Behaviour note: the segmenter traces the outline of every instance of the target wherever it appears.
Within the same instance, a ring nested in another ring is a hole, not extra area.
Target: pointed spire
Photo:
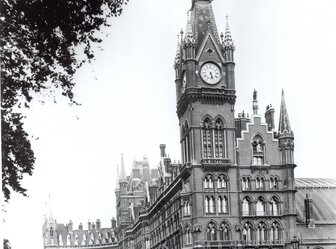
[[[179,33],[177,36],[177,43],[176,54],[174,63],[174,67],[177,68],[178,68],[179,64],[180,66],[181,58],[181,41]]]
[[[226,49],[234,49],[234,45],[230,29],[228,15],[226,15],[226,26],[224,38],[224,44],[223,44]]]
[[[284,94],[284,90],[282,90],[282,94],[280,110],[279,127],[279,132],[280,134],[287,133],[292,133],[291,127],[290,125],[289,118],[286,106]]]
[[[119,167],[117,164],[117,170],[116,183],[116,189],[119,189],[119,180],[120,182],[119,175]]]
[[[258,115],[258,106],[259,108],[258,103],[257,96],[257,92],[258,91],[254,90],[253,95],[253,101],[252,105],[253,109],[253,113],[254,115]]]
[[[119,178],[119,180],[126,180],[126,176],[125,169],[124,165],[123,154],[121,154],[121,170]]]

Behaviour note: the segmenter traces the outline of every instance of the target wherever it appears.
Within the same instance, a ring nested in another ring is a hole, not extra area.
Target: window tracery
[[[203,145],[203,158],[211,158],[212,156],[212,147],[211,130],[211,122],[208,117],[203,122],[203,130],[202,128],[203,135],[202,139]]]
[[[255,136],[252,141],[252,165],[263,165],[265,164],[264,157],[265,147],[265,143],[262,137],[259,134]]]
[[[220,225],[220,240],[224,240],[225,241],[230,240],[230,228],[228,224],[224,222]]]
[[[266,205],[265,200],[264,198],[260,196],[257,201],[256,208],[256,214],[259,216],[264,216],[265,214],[265,209]]]
[[[245,197],[243,200],[242,205],[242,215],[245,216],[251,215],[251,199],[249,197]]]
[[[217,230],[216,225],[212,222],[210,222],[207,227],[206,233],[207,231],[207,235],[206,237],[208,241],[213,241],[217,240],[216,232]]]

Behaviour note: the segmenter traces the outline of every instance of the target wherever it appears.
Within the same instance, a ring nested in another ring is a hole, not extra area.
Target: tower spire
[[[121,154],[121,170],[119,180],[126,180],[126,176],[125,169],[124,165],[123,154]]]
[[[291,127],[290,125],[289,118],[286,106],[284,94],[284,90],[282,88],[282,92],[281,103],[280,110],[279,127],[279,133],[281,134],[288,133],[292,133]]]
[[[117,170],[116,183],[116,189],[120,188],[119,187],[119,179],[120,181],[119,176],[119,167],[117,164]]]

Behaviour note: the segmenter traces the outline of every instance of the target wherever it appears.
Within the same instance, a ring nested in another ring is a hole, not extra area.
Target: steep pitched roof
[[[191,10],[191,22],[193,25],[193,32],[196,44],[196,46],[199,50],[199,47],[205,38],[206,34],[207,36],[208,31],[214,36],[217,43],[220,44],[220,41],[216,24],[212,7],[211,2],[212,1],[206,0],[198,0],[194,1]]]

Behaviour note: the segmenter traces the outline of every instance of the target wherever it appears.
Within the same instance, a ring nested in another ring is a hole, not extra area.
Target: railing
[[[92,245],[45,245],[44,248],[56,248],[60,249],[65,248],[113,248],[117,248],[118,244],[117,242],[113,242],[113,243],[100,244]]]
[[[204,164],[230,164],[230,159],[226,158],[205,158],[201,160],[201,163]]]
[[[284,241],[279,240],[269,241],[271,240],[257,241],[239,241],[227,240],[225,241],[219,240],[215,241],[210,241],[198,242],[194,242],[194,248],[197,247],[203,247],[201,246],[208,247],[213,247],[211,246],[222,247],[237,246],[239,245],[248,247],[249,246],[261,246],[284,245]]]

